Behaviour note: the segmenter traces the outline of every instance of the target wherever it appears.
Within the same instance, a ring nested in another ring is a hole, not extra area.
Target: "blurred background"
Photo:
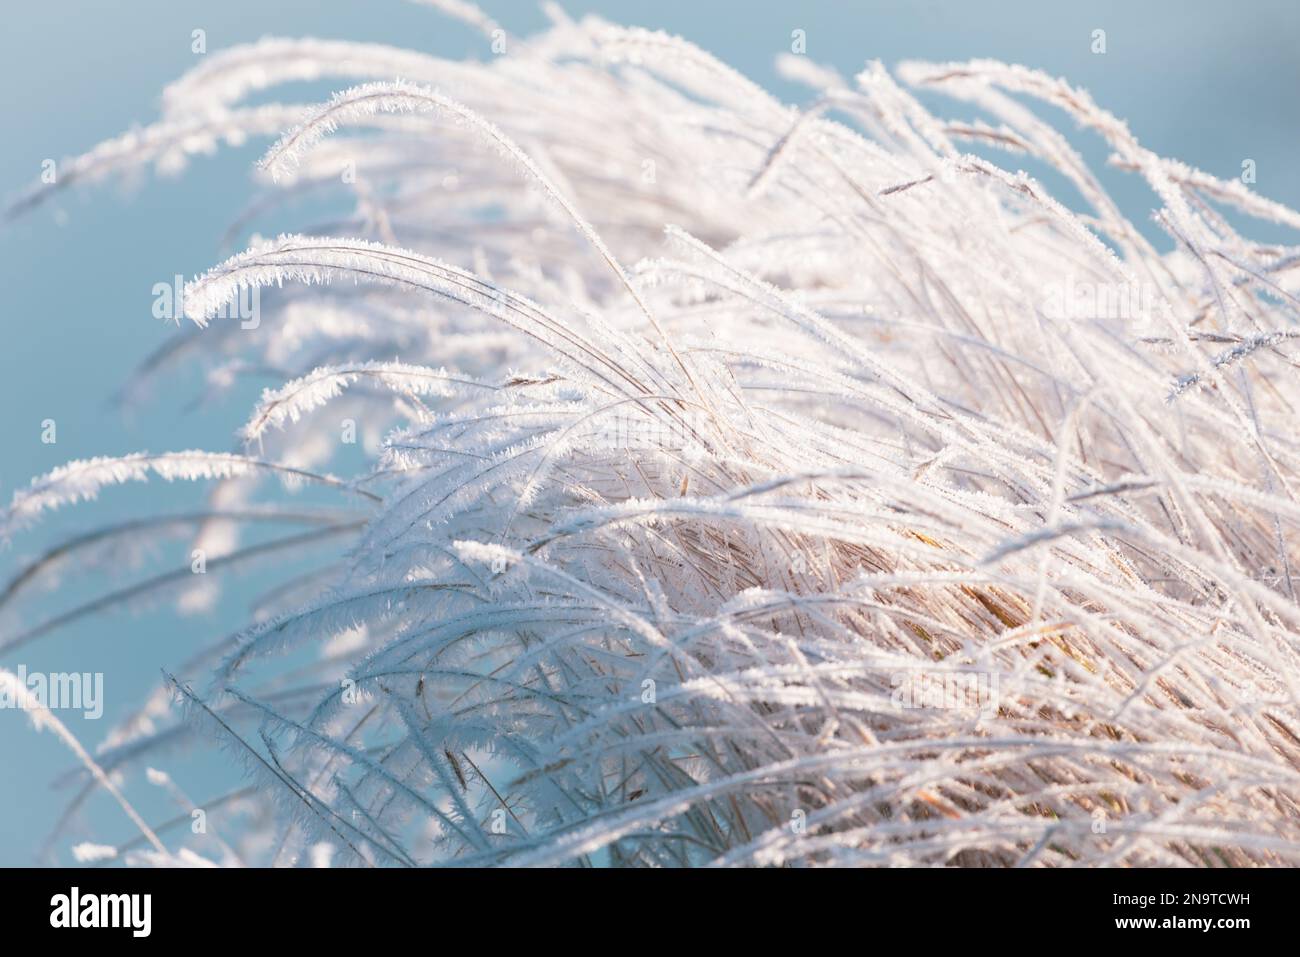
[[[804,30],[808,56],[852,76],[869,60],[996,58],[1044,69],[1090,91],[1099,104],[1125,119],[1144,145],[1229,180],[1239,176],[1245,159],[1255,161],[1255,191],[1300,208],[1300,5],[1293,0],[1100,0],[1067,4],[1031,0],[801,1],[567,0],[564,10],[681,34],[796,105],[811,95],[778,79],[773,60],[790,49],[792,30]],[[231,252],[219,240],[250,197],[248,170],[267,144],[256,142],[196,160],[179,179],[147,179],[128,191],[115,183],[68,191],[24,218],[0,226],[0,502],[33,477],[72,459],[142,450],[227,449],[256,396],[250,388],[235,388],[217,404],[195,406],[196,382],[174,380],[128,414],[111,400],[135,367],[174,330],[151,314],[154,284],[201,272]],[[5,137],[0,154],[0,196],[10,199],[38,178],[44,159],[61,160],[155,117],[161,88],[201,61],[191,49],[192,30],[205,30],[208,52],[272,34],[386,42],[449,57],[491,56],[486,38],[426,7],[400,0],[222,0],[132,0],[130,4],[68,3],[10,5],[0,37],[0,107]],[[255,581],[237,582],[209,614],[181,618],[171,603],[76,620],[1,658],[0,667],[38,672],[104,672],[104,716],[95,722],[67,710],[59,714],[92,752],[122,715],[201,638],[224,635],[242,623]],[[46,836],[76,791],[52,786],[75,762],[52,734],[35,734],[20,712],[0,710],[0,866],[36,863]],[[49,542],[124,514],[197,503],[201,489],[155,485],[108,491],[100,502],[69,509],[0,549],[0,588]],[[1101,142],[1050,111],[1121,205],[1163,249],[1170,245],[1147,222],[1155,200],[1139,180],[1101,167],[1107,152]],[[0,616],[0,641],[104,591],[69,574],[58,590],[28,601],[23,615]],[[482,7],[512,33],[526,36],[546,23],[538,8],[526,3],[485,0]],[[82,813],[105,839],[129,839],[133,829],[118,809],[100,795]],[[196,798],[217,775],[210,757],[171,771]],[[131,793],[148,819],[173,814],[160,794]],[[941,115],[969,119],[970,108],[929,94],[922,99]],[[1247,235],[1266,241],[1296,241],[1279,228],[1249,223]],[[181,541],[154,565],[188,565],[188,544]],[[50,849],[52,861],[71,862],[66,838]],[[1092,53],[1093,30],[1106,31],[1106,53]],[[56,443],[42,443],[43,420],[56,422]],[[284,94],[324,98],[328,85]],[[1015,165],[1006,155],[988,154],[1001,165]]]

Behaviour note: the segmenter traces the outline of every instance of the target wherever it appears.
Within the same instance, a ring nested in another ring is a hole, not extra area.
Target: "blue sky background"
[[[792,102],[806,101],[807,92],[778,81],[772,65],[796,28],[806,31],[808,56],[852,74],[870,60],[1000,58],[1048,70],[1090,90],[1097,102],[1126,119],[1143,144],[1228,179],[1238,175],[1244,158],[1256,160],[1258,192],[1300,208],[1300,5],[1294,1],[1100,0],[1068,5],[1040,0],[976,0],[741,2],[587,0],[562,4],[573,16],[594,10],[612,20],[679,32]],[[0,502],[34,476],[73,458],[196,447],[227,448],[253,397],[246,389],[219,405],[193,410],[194,382],[172,381],[129,417],[108,400],[138,364],[171,330],[151,315],[153,283],[198,273],[225,256],[217,241],[249,196],[248,170],[266,144],[259,142],[196,162],[179,180],[146,180],[130,192],[111,184],[68,193],[24,219],[0,227]],[[268,35],[307,35],[393,43],[446,56],[488,56],[483,37],[429,9],[399,0],[221,0],[129,0],[114,4],[70,2],[9,5],[0,37],[0,195],[12,196],[38,177],[42,160],[72,155],[155,116],[161,87],[196,64],[190,31],[206,29],[209,51]],[[207,617],[179,618],[167,607],[76,622],[0,660],[0,666],[38,671],[103,671],[106,713],[99,722],[68,716],[69,725],[91,749],[154,681],[202,639],[226,633],[242,622],[252,583],[244,582]],[[50,785],[73,761],[51,734],[34,734],[19,713],[0,711],[0,865],[29,864],[70,794]],[[110,492],[97,504],[73,508],[0,552],[0,588],[18,564],[58,534],[91,527],[120,514],[197,502],[195,488],[153,487]],[[98,590],[73,580],[36,603],[37,617],[0,618],[0,639]],[[1133,178],[1103,170],[1102,180],[1135,219],[1144,221],[1153,197]],[[532,4],[489,0],[482,5],[511,31],[526,35],[544,22]],[[110,839],[130,837],[130,824],[101,796],[87,816]],[[199,797],[214,769],[191,763],[175,776]],[[169,814],[159,795],[132,791],[147,818]],[[1075,143],[1097,164],[1106,155],[1099,143],[1071,132]],[[934,98],[926,102],[955,117],[971,115],[961,104]],[[1099,27],[1107,32],[1107,54],[1090,53],[1091,33]],[[1258,227],[1250,234],[1270,241],[1296,241],[1281,230]],[[57,444],[40,443],[43,419],[57,420]],[[187,563],[187,546],[181,542],[158,562]]]

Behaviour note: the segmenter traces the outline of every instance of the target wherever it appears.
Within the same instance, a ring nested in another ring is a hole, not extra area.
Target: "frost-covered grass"
[[[209,503],[183,515],[149,515],[59,545],[0,593],[33,623],[0,639],[0,653],[28,645],[68,618],[45,619],[28,587],[58,567],[118,543],[182,531],[208,556],[207,579],[252,560],[310,554],[320,571],[272,582],[245,631],[206,644],[87,760],[87,782],[150,783],[208,811],[206,836],[175,828],[112,851],[162,863],[513,864],[1275,864],[1300,862],[1300,607],[1297,603],[1296,248],[1256,244],[1235,232],[1211,203],[1296,228],[1300,214],[1150,151],[1086,94],[1032,70],[985,61],[869,67],[851,80],[791,55],[782,70],[812,88],[808,109],[792,109],[684,40],[553,12],[554,27],[484,62],[455,62],[372,44],[274,38],[215,54],[164,92],[162,119],[64,164],[60,180],[19,200],[24,211],[56,189],[153,164],[167,172],[221,141],[282,134],[259,168],[264,189],[236,228],[263,228],[290,198],[341,193],[352,198],[346,220],[256,243],[185,287],[189,328],[144,366],[134,388],[175,367],[202,366],[214,384],[271,371],[279,378],[237,433],[242,453],[189,451],[72,463],[19,492],[0,520],[3,535],[121,481],[192,479],[214,482]],[[1174,252],[1158,254],[1036,106],[1103,136],[1116,164],[1149,183]],[[186,797],[165,771],[175,746],[215,739],[236,759],[228,793]],[[1050,164],[1084,197],[1086,213],[1065,208],[1036,181],[967,152],[973,142]],[[280,83],[321,78],[356,84],[320,107],[242,104]],[[185,568],[126,585],[86,612],[194,583]],[[915,87],[946,93],[999,123],[934,117],[912,97]],[[337,476],[349,423],[379,437],[362,472]],[[262,290],[258,328],[214,317],[253,287]],[[279,487],[318,486],[310,507],[286,499]]]

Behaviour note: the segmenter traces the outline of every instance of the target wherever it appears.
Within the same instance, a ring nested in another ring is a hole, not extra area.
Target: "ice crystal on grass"
[[[221,139],[284,133],[262,162],[264,190],[239,225],[272,233],[277,206],[301,189],[337,189],[355,202],[346,219],[252,245],[185,287],[190,329],[145,364],[136,388],[179,363],[210,361],[220,381],[270,367],[280,376],[239,432],[246,454],[187,452],[74,462],[19,491],[0,521],[5,534],[117,483],[153,477],[215,481],[212,504],[189,515],[105,529],[101,538],[191,530],[232,564],[259,555],[312,555],[316,570],[270,586],[241,632],[205,640],[195,625],[188,660],[88,759],[77,804],[111,781],[158,784],[189,808],[177,778],[156,769],[177,746],[216,740],[252,780],[197,800],[211,827],[193,835],[140,826],[151,847],[76,844],[77,859],[280,864],[1275,864],[1300,862],[1300,607],[1297,603],[1296,249],[1253,242],[1231,228],[1212,202],[1294,228],[1300,216],[1242,187],[1153,154],[1087,94],[1033,70],[986,61],[868,67],[851,80],[798,56],[780,68],[815,91],[807,109],[790,108],[685,40],[552,11],[552,28],[488,60],[456,62],[373,44],[273,38],[215,55],[165,91],[163,120],[65,165],[85,182],[150,162],[170,168]],[[1173,251],[1159,254],[1034,102],[1065,110],[1151,186]],[[1087,208],[1068,209],[1032,178],[965,151],[972,144],[1047,163],[1077,188]],[[317,109],[240,105],[279,83],[322,77],[348,88]],[[67,541],[26,570],[0,597],[35,612],[27,586],[103,540]],[[165,574],[0,639],[0,649],[169,583]],[[330,509],[270,508],[276,475],[339,498]],[[215,315],[249,288],[277,287],[254,330]],[[945,120],[923,108],[908,87],[944,92],[992,117]],[[358,473],[345,452],[348,422],[382,438]],[[441,3],[494,37],[505,32],[463,3]],[[311,527],[248,543],[247,535],[285,520]]]

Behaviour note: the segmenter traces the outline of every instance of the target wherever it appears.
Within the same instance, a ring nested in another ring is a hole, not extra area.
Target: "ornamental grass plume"
[[[144,516],[65,541],[22,569],[0,595],[26,624],[0,637],[0,654],[28,645],[70,619],[188,583],[189,569],[165,571],[50,618],[28,589],[57,566],[122,539],[182,533],[213,552],[208,574],[260,559],[310,556],[315,572],[276,579],[236,635],[182,634],[189,659],[112,732],[76,780],[80,805],[106,780],[180,788],[164,769],[175,749],[217,742],[232,759],[227,790],[206,797],[207,835],[140,824],[146,836],[115,847],[63,824],[56,841],[86,840],[80,857],[247,864],[433,865],[1271,865],[1300,863],[1300,607],[1297,603],[1297,250],[1239,236],[1216,207],[1296,228],[1300,213],[1151,151],[1086,93],[1036,71],[995,62],[871,64],[851,80],[794,55],[779,61],[785,75],[812,88],[807,109],[792,109],[686,40],[550,10],[550,29],[523,40],[459,2],[452,5],[506,50],[479,63],[372,44],[274,38],[216,53],[165,90],[160,120],[64,163],[60,180],[20,197],[10,215],[36,207],[55,190],[152,166],[169,173],[221,143],[278,135],[258,168],[259,194],[234,231],[264,226],[298,196],[348,197],[349,214],[316,229],[259,241],[183,287],[187,327],[140,370],[132,389],[186,364],[234,379],[273,368],[279,378],[238,430],[239,447],[72,462],[17,492],[0,519],[3,536],[122,481],[205,481],[210,498],[187,513]],[[1158,253],[1037,106],[1053,106],[1108,143],[1114,164],[1150,184],[1172,252]],[[1068,209],[1034,179],[993,162],[994,150],[1054,167],[1083,199]],[[322,78],[346,88],[318,107],[262,102],[269,88]],[[359,470],[337,440],[344,420],[380,436]],[[936,91],[996,122],[940,119],[913,91]],[[257,289],[256,324],[222,315]],[[309,507],[286,494],[314,486]]]

